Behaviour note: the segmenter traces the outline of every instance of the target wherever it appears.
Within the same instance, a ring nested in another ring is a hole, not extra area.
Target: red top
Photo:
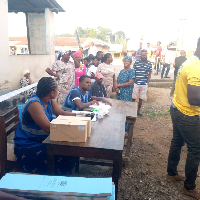
[[[156,57],[161,57],[162,48],[159,46],[157,49],[157,53],[159,50],[159,55]]]

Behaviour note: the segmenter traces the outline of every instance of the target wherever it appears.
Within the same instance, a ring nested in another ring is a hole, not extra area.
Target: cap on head
[[[98,73],[94,76],[99,79],[103,78],[103,75],[100,73]]]
[[[23,72],[23,76],[24,76],[29,73],[31,72],[28,70],[24,70]]]

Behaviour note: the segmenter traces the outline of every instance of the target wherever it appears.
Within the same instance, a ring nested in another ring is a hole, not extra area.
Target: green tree
[[[96,33],[95,29],[91,28],[89,33],[89,37],[94,38],[96,38]]]
[[[78,35],[80,38],[84,37],[84,31],[82,27],[78,27],[77,30]]]
[[[84,29],[84,33],[83,37],[85,38],[89,37],[90,32],[90,28],[86,28]]]
[[[126,38],[125,33],[123,31],[119,31],[115,33],[116,40],[117,39],[122,39],[120,38],[125,39]]]
[[[112,33],[111,29],[107,28],[104,28],[99,26],[98,28],[97,26],[97,32],[96,30],[97,37],[96,35],[97,39],[101,39],[101,40],[109,42],[110,40],[110,36],[111,38]]]
[[[74,35],[67,33],[65,34],[55,35],[58,37],[74,37]]]

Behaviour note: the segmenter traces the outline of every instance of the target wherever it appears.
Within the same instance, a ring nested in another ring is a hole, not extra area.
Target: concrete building
[[[127,52],[123,51],[123,45],[121,44],[111,44],[110,47],[109,53],[111,53],[113,58],[113,64],[119,65],[123,64],[122,63],[123,58],[127,55]]]
[[[29,54],[28,43],[27,37],[9,37],[9,49],[10,55],[13,55],[12,52],[14,48],[15,55],[18,55]],[[85,56],[88,56],[90,53],[90,47],[92,46],[92,42],[93,42],[97,49],[97,51],[103,51],[101,52],[106,53],[108,52],[110,48],[110,44],[101,40],[93,38],[80,38],[80,42],[85,52]],[[79,48],[77,41],[75,37],[55,37],[55,51],[56,55],[61,49],[67,50],[71,50],[73,52],[77,51]]]
[[[19,88],[19,81],[22,75],[22,72],[26,69],[30,71],[32,80],[37,81],[42,77],[47,75],[45,69],[52,64],[55,60],[55,46],[54,23],[54,12],[65,12],[61,6],[54,0],[42,0],[38,1],[32,0],[26,0],[26,4],[24,0],[0,0],[0,25],[1,29],[0,46],[0,64],[1,68],[0,79],[0,91],[6,89],[12,89]],[[26,13],[27,38],[28,42],[28,46],[29,54],[14,56],[9,55],[10,50],[9,48],[8,25],[8,12],[22,12]]]

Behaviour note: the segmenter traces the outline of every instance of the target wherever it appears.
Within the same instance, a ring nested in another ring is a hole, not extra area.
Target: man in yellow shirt
[[[147,51],[147,60],[151,61],[152,53],[152,48],[150,47],[150,43],[147,43],[147,49],[146,47]]]
[[[178,71],[176,79],[174,98],[170,110],[171,116],[173,124],[173,136],[169,153],[168,161],[168,165],[167,172],[168,172],[167,179],[169,181],[180,181],[185,179],[183,191],[184,194],[191,196],[197,199],[200,199],[200,192],[196,189],[196,185],[195,183],[197,175],[200,158],[200,116],[199,118],[200,110],[200,39],[199,37],[196,51],[194,55],[189,58],[186,62],[184,62]],[[178,174],[177,170],[177,166],[180,159],[181,149],[185,142],[187,145],[188,151],[185,169],[185,174],[186,178]]]

